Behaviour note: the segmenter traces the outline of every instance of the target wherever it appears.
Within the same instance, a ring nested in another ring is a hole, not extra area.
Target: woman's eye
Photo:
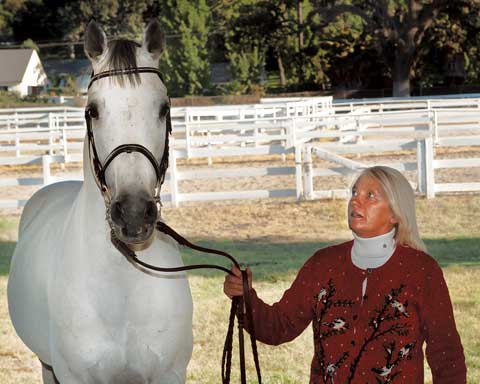
[[[356,196],[357,195],[357,191],[358,190],[354,189],[352,191],[352,196]]]
[[[368,194],[368,198],[371,199],[372,199],[376,196],[375,195],[373,192],[369,192]]]

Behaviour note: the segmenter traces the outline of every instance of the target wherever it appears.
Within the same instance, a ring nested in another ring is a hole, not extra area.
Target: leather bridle
[[[91,119],[96,117],[89,105],[85,110],[85,117],[87,128],[87,132],[89,159],[92,168],[95,181],[105,201],[107,212],[107,220],[111,228],[111,242],[130,262],[143,268],[159,272],[175,272],[207,268],[221,270],[232,275],[231,271],[224,267],[212,264],[200,264],[169,268],[155,266],[141,261],[132,249],[115,235],[109,215],[109,211],[112,197],[105,179],[105,173],[108,167],[116,157],[123,153],[138,152],[145,156],[150,162],[155,170],[157,181],[154,193],[154,198],[160,215],[161,202],[160,197],[160,190],[163,183],[168,166],[169,146],[169,135],[172,131],[169,101],[166,116],[166,129],[164,153],[159,163],[155,157],[146,147],[138,144],[123,144],[113,149],[102,164],[97,153]],[[240,372],[241,384],[246,384],[245,358],[243,332],[245,316],[249,324],[251,344],[258,381],[261,384],[261,376],[257,350],[250,297],[250,291],[248,283],[248,276],[245,270],[241,270],[239,263],[232,256],[225,252],[213,249],[205,248],[191,243],[166,224],[159,220],[156,224],[157,230],[171,237],[182,245],[198,251],[219,255],[226,257],[242,272],[243,286],[243,296],[233,298],[230,312],[229,323],[222,358],[222,384],[230,384],[234,321],[236,316],[238,320],[240,360]],[[87,89],[97,80],[102,78],[123,75],[143,73],[153,73],[158,75],[160,79],[164,83],[161,73],[157,68],[149,67],[134,67],[136,68],[117,69],[101,72],[92,76]],[[42,362],[45,368],[53,371],[52,367]]]
[[[160,164],[153,154],[145,147],[139,144],[124,144],[114,148],[106,158],[103,165],[99,158],[95,143],[95,139],[92,127],[92,118],[95,118],[94,113],[90,105],[86,105],[85,116],[87,130],[88,148],[90,163],[93,169],[94,178],[104,198],[108,211],[110,207],[112,196],[105,179],[105,173],[108,167],[116,157],[123,153],[129,153],[136,152],[140,153],[146,157],[152,165],[155,171],[157,181],[154,193],[154,201],[160,211],[160,190],[163,183],[168,166],[169,146],[169,135],[172,131],[170,111],[170,101],[165,115],[166,123],[166,130],[164,151]],[[142,73],[153,73],[158,75],[163,84],[164,82],[163,77],[158,69],[151,67],[135,67],[137,68],[117,69],[101,72],[91,77],[88,87],[88,90],[96,80],[108,77]]]

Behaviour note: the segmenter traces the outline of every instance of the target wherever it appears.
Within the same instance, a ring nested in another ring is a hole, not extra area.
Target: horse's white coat
[[[61,384],[94,383],[124,384],[147,383],[185,383],[186,369],[192,350],[192,300],[186,274],[164,274],[147,272],[132,265],[110,243],[110,229],[105,219],[105,203],[93,179],[86,151],[84,157],[84,182],[64,182],[44,187],[32,197],[24,209],[20,224],[18,242],[12,261],[8,285],[8,298],[10,315],[17,333],[28,347],[44,362],[53,366],[56,375]],[[95,81],[88,99],[95,99],[99,107],[100,119],[93,124],[99,153],[102,160],[117,145],[128,143],[141,143],[160,159],[163,151],[166,124],[158,119],[159,104],[166,99],[166,89],[155,74],[142,74],[142,84],[134,88],[128,85],[123,89],[108,78]],[[107,174],[107,182],[115,193],[124,189],[150,191],[155,184],[155,175],[149,161],[139,154],[122,154],[113,163]],[[156,234],[156,238],[149,248],[136,254],[144,261],[168,267],[183,265],[176,244],[164,235]],[[137,49],[137,66],[157,66],[158,60],[143,47]],[[93,62],[95,72],[102,70],[104,56]]]

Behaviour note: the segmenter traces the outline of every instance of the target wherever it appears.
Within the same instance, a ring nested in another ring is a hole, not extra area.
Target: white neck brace
[[[370,238],[362,238],[353,233],[354,241],[351,253],[352,262],[357,268],[364,269],[377,268],[385,264],[395,251],[396,243],[394,238],[395,232],[395,227],[389,232],[382,235]]]

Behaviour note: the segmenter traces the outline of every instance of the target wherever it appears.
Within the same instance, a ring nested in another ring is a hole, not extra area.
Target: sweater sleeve
[[[451,302],[447,286],[441,269],[436,262],[432,260],[433,265],[426,277],[424,313],[424,326],[426,333],[426,356],[432,372],[433,380],[433,384],[462,384],[466,383],[466,370],[465,359],[460,337],[457,331]]]
[[[256,339],[264,343],[272,345],[278,345],[292,340],[302,333],[314,316],[312,304],[313,298],[313,294],[311,290],[312,270],[310,266],[311,262],[307,262],[299,272],[296,278],[289,289],[285,291],[280,301],[272,305],[267,304],[260,299],[254,289],[251,290],[252,314]],[[246,324],[247,330],[250,330],[250,325]]]

